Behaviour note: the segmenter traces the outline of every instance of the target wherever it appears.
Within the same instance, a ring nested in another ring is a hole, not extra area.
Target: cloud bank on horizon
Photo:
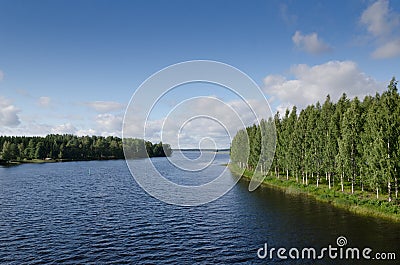
[[[125,109],[133,92],[147,77],[168,65],[181,61],[197,59],[207,59],[226,62],[246,72],[259,84],[274,111],[282,112],[295,105],[299,108],[324,101],[328,93],[335,102],[344,92],[351,98],[356,96],[362,99],[366,95],[384,91],[390,78],[400,69],[400,5],[398,1],[378,0],[367,3],[352,1],[335,2],[265,3],[261,1],[249,6],[244,3],[225,6],[216,2],[213,11],[207,5],[215,2],[196,3],[188,7],[157,3],[157,5],[132,3],[126,6],[120,3],[110,6],[98,3],[96,11],[84,3],[77,7],[73,7],[62,1],[42,6],[27,2],[25,7],[8,2],[6,16],[0,18],[0,33],[6,40],[0,46],[0,135],[27,135],[66,134],[116,136],[120,137]],[[198,147],[197,143],[207,134],[219,140],[219,149],[229,146],[226,130],[217,123],[210,120],[200,120],[187,123],[179,139],[185,148]],[[167,119],[168,108],[173,108],[180,101],[172,96],[148,122],[149,140],[159,140],[161,126]],[[202,108],[208,108],[217,113],[225,115],[225,107],[208,106],[206,102],[197,101],[181,113],[189,113]],[[238,99],[223,94],[212,95],[238,111],[245,111]],[[198,92],[188,88],[182,92],[183,97],[190,98],[196,96]],[[42,18],[26,13],[31,9],[42,13]],[[4,27],[12,19],[20,22],[11,27]],[[178,133],[172,129],[167,133],[171,140]],[[69,15],[71,10],[78,13],[75,22]],[[56,7],[58,11],[53,14],[45,11]],[[240,128],[238,123],[231,121],[232,128]],[[246,22],[236,20],[240,13]],[[245,124],[250,124],[254,120],[248,119]],[[108,13],[108,19],[104,22],[104,15]],[[83,19],[86,15],[93,20]],[[179,143],[173,142],[173,148]]]

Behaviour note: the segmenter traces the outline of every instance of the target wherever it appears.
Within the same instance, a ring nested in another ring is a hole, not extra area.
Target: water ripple
[[[256,250],[267,240],[279,246],[301,242],[305,238],[314,238],[317,243],[330,243],[340,229],[346,229],[348,238],[365,242],[367,233],[360,232],[361,229],[368,229],[378,247],[398,245],[399,237],[397,233],[381,232],[395,229],[399,230],[398,226],[368,221],[332,210],[326,215],[325,206],[312,205],[311,218],[298,210],[305,208],[304,201],[290,199],[291,206],[281,213],[275,210],[290,202],[282,194],[258,191],[251,194],[247,192],[247,185],[239,185],[225,196],[209,204],[196,207],[181,207],[165,204],[151,197],[141,190],[130,175],[124,161],[93,161],[91,162],[54,163],[39,165],[23,165],[16,167],[0,169],[0,264],[7,264],[166,264],[247,264],[262,263],[256,256]],[[170,178],[179,182],[183,176],[172,167],[167,166],[163,169],[169,172]],[[214,163],[207,172],[221,172],[221,166],[228,158],[226,154],[221,160]],[[211,176],[195,175],[199,183],[203,182]],[[163,158],[156,158],[157,166],[161,167],[167,161]],[[334,216],[342,215],[342,223],[332,223]],[[326,225],[313,231],[315,222]],[[302,224],[302,229],[295,229],[298,224]],[[140,159],[137,166],[140,170]]]

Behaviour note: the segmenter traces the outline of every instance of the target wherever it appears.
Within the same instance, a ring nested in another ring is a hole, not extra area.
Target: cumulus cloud
[[[389,2],[386,0],[378,0],[367,8],[362,14],[360,19],[361,23],[367,26],[367,30],[372,34],[376,36],[388,35],[394,27],[398,25],[399,21],[399,16],[395,13],[389,9]]]
[[[79,136],[94,135],[102,135],[102,133],[95,130],[91,128],[87,129],[79,129],[74,125],[68,122],[63,124],[53,125],[35,122],[34,120],[30,122],[25,122],[21,123],[18,127],[4,127],[0,126],[0,135],[21,136],[41,136],[43,137],[49,134],[71,134]],[[104,134],[111,134],[117,136],[119,136],[115,133],[110,132]]]
[[[51,127],[50,125],[40,124],[34,123],[30,123],[26,124],[22,123],[17,127],[12,127],[14,128],[0,126],[0,135],[21,136],[45,136],[45,135],[50,133]]]
[[[18,114],[20,111],[17,107],[12,104],[9,100],[5,98],[0,96],[0,126],[5,126],[12,127],[16,126],[20,124],[20,120]]]
[[[374,40],[376,48],[371,54],[373,58],[380,59],[391,58],[396,57],[400,55],[400,32],[399,28],[400,22],[400,14],[390,9],[389,5],[389,1],[385,0],[379,0],[369,6],[362,14],[360,18],[360,23],[365,26],[367,30],[370,35]]]
[[[41,123],[37,123],[33,121],[30,122],[22,123],[17,127],[12,128],[8,127],[0,127],[0,135],[23,136],[45,136],[49,134],[72,134],[81,136],[86,135],[93,135],[90,129],[86,130],[78,130],[75,126],[70,123],[61,124],[57,125],[53,125]]]
[[[99,127],[99,129],[105,133],[108,132],[113,132],[113,133],[117,132],[121,132],[122,124],[122,117],[108,113],[104,114],[100,114],[96,116],[96,122]]]
[[[97,135],[97,134],[96,130],[89,128],[91,129],[81,129],[76,132],[76,135],[81,136],[88,136]]]
[[[46,107],[50,106],[51,102],[51,98],[49,97],[43,96],[39,98],[37,104],[38,102],[38,105],[42,107]]]
[[[76,134],[77,130],[77,128],[70,123],[66,123],[64,124],[63,124],[55,126],[50,130],[51,134]]]
[[[397,39],[389,41],[384,44],[380,46],[372,53],[372,57],[378,59],[391,58],[396,57],[400,55],[400,38]]]
[[[321,65],[309,66],[304,64],[294,65],[291,69],[289,73],[295,77],[291,79],[281,75],[269,75],[264,78],[264,92],[271,97],[271,101],[278,104],[277,109],[293,105],[302,108],[310,104],[314,104],[318,101],[323,102],[328,94],[331,96],[331,99],[336,101],[344,92],[351,98],[357,96],[361,98],[368,94],[373,94],[384,89],[384,84],[381,84],[360,70],[355,62],[349,61],[330,61]]]
[[[200,97],[194,97],[177,103],[165,112],[166,116],[158,114],[152,119],[145,121],[145,117],[141,115],[134,115],[128,116],[129,120],[124,120],[124,136],[142,138],[155,142],[163,141],[169,143],[174,148],[198,148],[200,144],[202,148],[225,148],[229,147],[231,140],[238,130],[255,123],[264,118],[272,117],[272,113],[269,112],[264,99],[249,99],[245,101],[239,98],[235,99],[224,100],[213,96],[202,96]]]
[[[233,137],[238,130],[258,122],[257,117],[258,119],[272,117],[272,113],[268,113],[265,101],[251,99],[246,101],[237,99],[235,100],[223,101],[215,97],[196,97],[180,104],[161,122],[157,121],[148,125],[151,129],[146,128],[146,132],[155,132],[153,136],[162,133],[162,141],[170,143],[175,148],[198,148],[201,143],[208,148],[214,148],[214,142],[217,148],[224,148],[228,147]],[[213,139],[210,141],[204,141],[204,139]],[[258,118],[255,114],[260,115]]]
[[[101,113],[105,113],[113,111],[117,111],[122,110],[125,106],[122,104],[118,102],[110,101],[95,101],[91,102],[87,102],[83,104]]]
[[[304,35],[299,31],[296,31],[292,38],[293,43],[300,49],[312,54],[318,54],[330,51],[332,48],[322,40],[319,38],[317,33],[312,33]]]

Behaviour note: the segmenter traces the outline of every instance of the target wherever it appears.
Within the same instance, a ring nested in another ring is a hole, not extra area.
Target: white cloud
[[[97,125],[98,123],[99,129],[99,130],[103,132],[104,133],[114,133],[121,132],[122,124],[122,117],[108,113],[104,114],[101,114],[97,115],[96,120]]]
[[[11,127],[0,127],[0,135],[21,136],[45,136],[45,135],[50,133],[51,127],[51,126],[43,124],[32,123],[26,124],[22,123],[17,127],[9,128]]]
[[[118,102],[110,101],[92,101],[94,102],[89,102],[83,103],[87,106],[97,111],[97,112],[104,113],[113,111],[117,111],[121,110],[126,107],[122,104]]]
[[[42,107],[46,107],[50,106],[51,102],[51,98],[49,97],[43,96],[39,98],[37,104],[38,102],[38,105]]]
[[[22,122],[19,126],[14,128],[0,127],[0,135],[23,136],[45,136],[49,134],[64,134],[85,135],[89,135],[83,133],[83,130],[78,130],[75,126],[70,123],[68,123],[57,125],[52,125],[33,122]]]
[[[82,130],[78,130],[76,133],[77,136],[88,136],[97,135],[97,134],[96,130],[92,129],[80,129]]]
[[[312,33],[307,35],[303,35],[300,31],[296,31],[294,35],[292,36],[292,40],[297,47],[309,53],[314,54],[319,54],[325,52],[331,51],[331,47],[320,39],[317,34],[318,33]]]
[[[20,111],[17,107],[12,104],[9,100],[5,98],[0,96],[0,126],[5,126],[12,127],[16,126],[20,124],[20,120],[18,114]]]
[[[165,123],[163,128],[157,125],[162,125],[162,121],[155,121],[148,126],[152,129],[145,131],[154,132],[154,141],[159,141],[161,139],[158,135],[162,131],[162,142],[169,142],[175,148],[198,148],[201,143],[205,144],[210,148],[214,148],[213,141],[219,149],[228,147],[232,139],[238,130],[258,122],[255,113],[262,115],[258,118],[267,118],[272,116],[271,112],[269,116],[266,113],[267,108],[264,100],[251,100],[245,101],[237,99],[238,100],[223,101],[214,97],[197,97],[181,103],[178,107],[165,118]],[[213,139],[209,141],[202,142],[202,139]]]
[[[162,141],[170,144],[174,148],[198,148],[200,143],[204,147],[214,148],[213,141],[202,141],[202,139],[212,138],[218,148],[226,148],[230,146],[231,139],[227,130],[232,138],[235,135],[238,129],[254,124],[257,120],[254,112],[260,115],[259,119],[271,117],[272,113],[268,116],[266,113],[268,109],[263,99],[249,99],[246,102],[240,99],[222,100],[213,96],[207,97],[202,96],[190,98],[184,101],[178,102],[173,106],[170,106],[171,112],[165,117],[148,120],[145,125],[145,135],[143,126],[145,122],[145,118],[141,115],[128,115],[124,123],[124,137],[137,137],[156,142]],[[253,110],[248,105],[249,103]]]
[[[51,127],[50,133],[53,134],[76,134],[77,130],[75,126],[74,126],[70,123],[66,123],[64,124],[58,125],[52,128]]]
[[[379,47],[372,53],[372,57],[377,59],[381,59],[390,58],[396,57],[400,55],[400,38],[388,42]]]
[[[360,20],[362,24],[366,25],[369,32],[375,36],[379,36],[386,35],[390,34],[391,30],[399,23],[399,18],[397,14],[393,12],[389,9],[389,2],[386,0],[378,0],[366,9],[362,14]]]
[[[295,105],[301,109],[310,104],[314,104],[318,101],[323,102],[328,94],[330,95],[332,100],[336,101],[344,92],[351,98],[357,96],[361,98],[368,94],[374,94],[378,91],[383,90],[385,86],[379,83],[371,77],[359,70],[357,64],[351,61],[330,61],[320,65],[310,66],[302,64],[293,66],[289,72],[295,77],[292,79],[279,75],[268,75],[264,80],[264,92],[271,97],[271,101],[278,105],[277,108],[281,110],[286,106]]]
[[[366,27],[368,32],[372,36],[374,44],[376,47],[375,51],[373,51],[372,56],[373,58],[378,59],[392,58],[400,55],[400,32],[399,28],[400,22],[400,14],[390,9],[389,5],[389,1],[385,0],[378,0],[367,8],[362,14],[360,19],[360,23]]]
[[[53,125],[40,123],[36,123],[34,120],[30,122],[23,122],[17,127],[10,128],[10,127],[0,127],[0,135],[21,136],[41,136],[43,137],[49,134],[71,134],[79,136],[94,135],[102,135],[107,134],[106,136],[110,135],[121,136],[116,133],[108,132],[101,133],[92,128],[86,129],[79,129],[74,125],[70,123],[66,123],[57,125]]]

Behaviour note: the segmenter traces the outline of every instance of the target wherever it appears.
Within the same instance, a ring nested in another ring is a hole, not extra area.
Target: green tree
[[[10,161],[11,159],[11,151],[10,144],[11,146],[10,142],[6,141],[3,143],[2,152],[2,159],[6,161]]]
[[[326,179],[328,183],[328,187],[330,190],[332,186],[331,182],[331,178],[334,173],[335,169],[335,157],[337,153],[337,138],[335,132],[335,127],[333,116],[335,111],[335,107],[331,100],[329,95],[328,95],[322,107],[321,112],[321,116],[320,123],[323,130],[321,133],[323,136],[323,140],[324,144],[322,154],[323,158],[322,163],[323,171],[324,169],[326,175]]]
[[[294,177],[295,176],[297,183],[298,181],[298,175],[300,166],[299,165],[300,163],[298,154],[299,150],[296,135],[297,112],[297,110],[296,106],[293,106],[286,123],[285,125],[286,129],[286,135],[287,139],[286,146],[287,149],[286,156],[287,161],[289,170],[287,170],[287,180],[289,175],[289,171],[290,169],[292,173]]]
[[[27,148],[25,150],[25,156],[30,159],[31,159],[35,158],[36,144],[35,140],[32,137],[29,141]]]
[[[44,159],[46,156],[46,151],[44,145],[44,143],[42,142],[38,142],[36,146],[35,154],[35,158],[40,159]]]
[[[236,163],[240,168],[245,168],[247,167],[249,152],[250,151],[249,144],[250,146],[247,131],[244,129],[240,130],[239,130],[233,139],[231,145],[230,153],[232,162]]]
[[[19,160],[23,160],[25,157],[24,149],[25,151],[24,143],[22,142],[17,145],[18,151],[18,158]]]
[[[341,163],[343,167],[343,171],[351,176],[351,193],[354,193],[354,187],[356,179],[360,170],[361,156],[361,148],[360,133],[361,135],[363,121],[361,119],[361,110],[360,103],[357,97],[352,100],[349,108],[348,108],[343,116],[342,123],[342,136],[339,142],[339,154]],[[343,189],[343,182],[342,187]]]
[[[290,117],[290,112],[287,108],[285,115],[282,119],[280,129],[280,136],[281,134],[280,141],[280,150],[282,158],[281,161],[281,166],[286,172],[286,178],[288,181],[289,177],[289,169],[291,164],[290,161],[291,157],[290,156],[291,151],[290,148],[290,143],[295,121],[295,119],[293,119],[293,115],[291,116]]]

